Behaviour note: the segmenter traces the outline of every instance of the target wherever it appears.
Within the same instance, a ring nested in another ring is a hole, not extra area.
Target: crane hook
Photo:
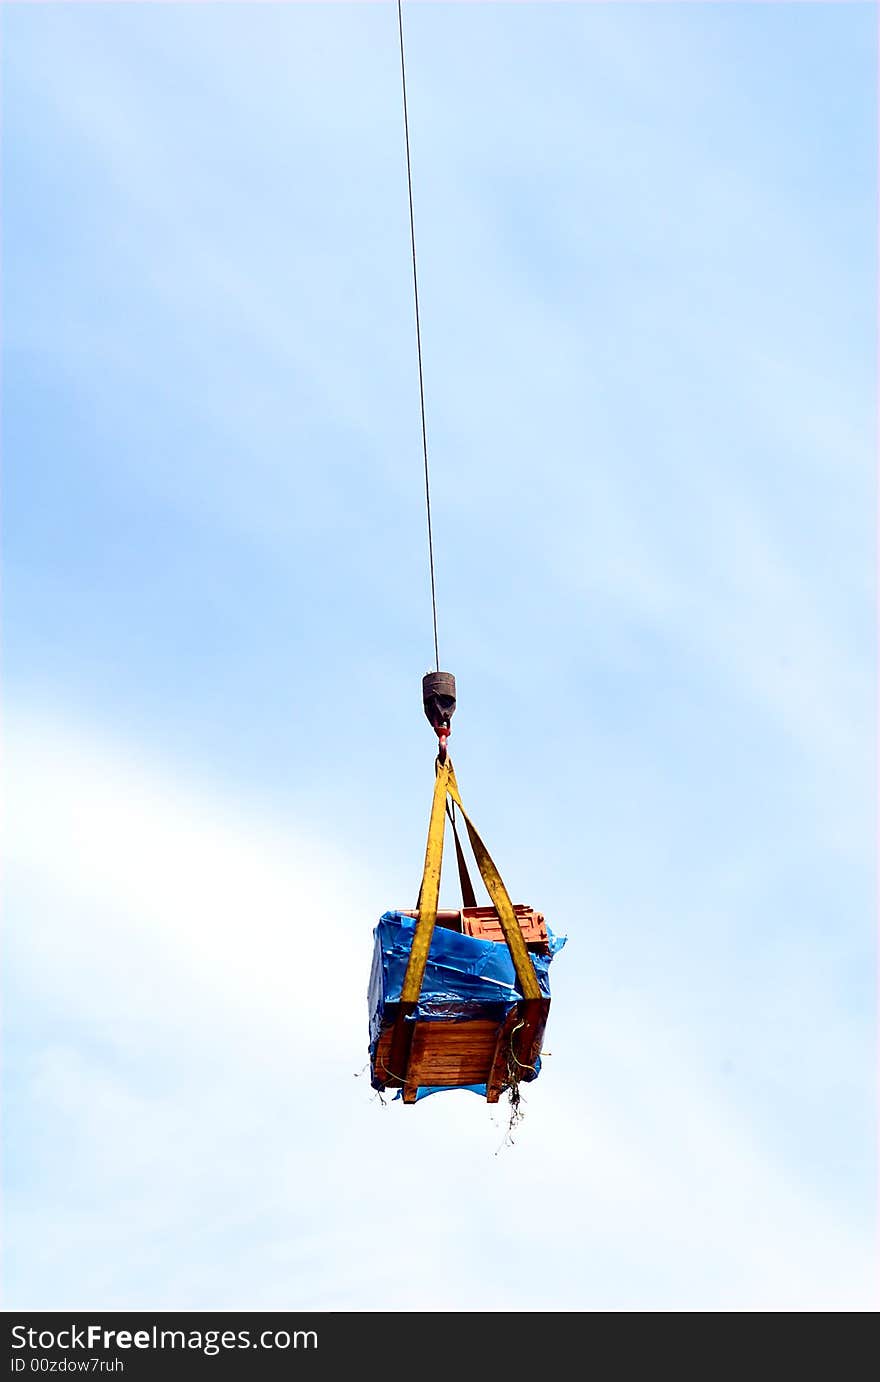
[[[425,714],[438,736],[439,750],[439,762],[443,764],[447,761],[448,737],[451,732],[450,721],[456,707],[456,688],[455,679],[452,673],[437,671],[425,675],[422,682],[423,704]]]

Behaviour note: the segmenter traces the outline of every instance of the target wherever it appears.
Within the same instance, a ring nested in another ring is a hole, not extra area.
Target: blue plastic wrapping
[[[485,1017],[502,1024],[509,1010],[522,1000],[507,944],[470,937],[437,924],[434,929],[421,992],[413,1020],[461,1021]],[[394,1015],[387,1009],[399,1002],[416,923],[414,918],[391,910],[382,916],[374,932],[375,942],[368,997],[370,1020],[370,1058],[373,1065],[382,1025]],[[549,967],[553,956],[563,947],[566,938],[555,936],[548,929],[549,955],[530,953],[542,995],[550,998]],[[468,1086],[483,1095],[486,1086]],[[419,1091],[420,1096],[440,1090],[426,1088]]]

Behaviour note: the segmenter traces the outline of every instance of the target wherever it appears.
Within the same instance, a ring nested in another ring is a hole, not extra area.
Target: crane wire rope
[[[406,160],[411,240],[413,282],[420,403],[422,442],[424,465],[425,487],[434,648],[436,669],[440,671],[437,610],[430,486],[427,437],[417,269],[410,145],[402,9],[402,0],[397,0]]]

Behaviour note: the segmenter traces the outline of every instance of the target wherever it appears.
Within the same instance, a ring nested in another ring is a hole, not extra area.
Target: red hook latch
[[[451,732],[451,728],[447,725],[435,726],[438,737],[439,751],[438,757],[441,764],[445,764],[447,757],[447,753],[448,737]]]

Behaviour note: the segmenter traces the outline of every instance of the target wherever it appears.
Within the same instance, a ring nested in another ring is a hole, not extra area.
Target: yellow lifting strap
[[[417,910],[417,919],[401,995],[401,1004],[416,1005],[420,995],[437,914],[444,841],[447,794],[462,813],[479,870],[497,912],[511,956],[520,989],[525,999],[541,999],[541,994],[534,968],[504,883],[479,834],[463,807],[451,761],[438,764],[428,834],[424,869]]]

